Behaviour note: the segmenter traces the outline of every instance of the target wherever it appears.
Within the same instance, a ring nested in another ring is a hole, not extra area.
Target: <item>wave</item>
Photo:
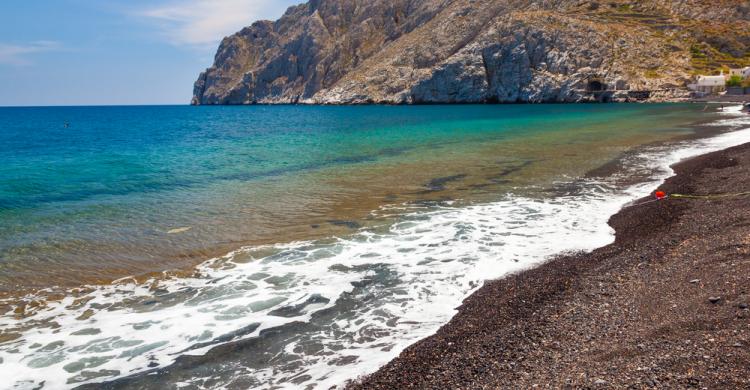
[[[108,380],[141,381],[156,387],[161,377],[145,375],[171,366],[170,382],[207,388],[231,386],[296,388],[303,386],[326,389],[377,369],[412,343],[431,334],[452,318],[463,299],[481,286],[482,282],[532,267],[559,253],[591,250],[614,242],[614,232],[606,221],[622,207],[646,195],[674,173],[669,166],[683,159],[750,141],[750,119],[733,106],[717,124],[735,129],[711,138],[651,147],[625,158],[620,176],[637,175],[645,180],[622,188],[615,177],[600,179],[579,179],[561,186],[575,185],[576,193],[537,198],[512,195],[493,203],[464,206],[444,204],[427,211],[398,210],[396,222],[362,230],[351,236],[268,246],[243,248],[198,266],[194,277],[138,282],[126,279],[104,286],[93,286],[75,290],[58,300],[45,300],[39,296],[26,296],[23,317],[12,311],[0,317],[0,334],[13,339],[0,344],[0,365],[11,380],[0,387],[17,388],[62,388]],[[200,359],[201,365],[187,363]]]

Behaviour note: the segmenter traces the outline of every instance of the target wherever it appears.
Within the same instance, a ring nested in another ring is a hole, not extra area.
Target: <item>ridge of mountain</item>
[[[514,102],[561,102],[655,100],[672,100],[687,97],[686,85],[695,74],[715,71],[721,67],[750,66],[750,3],[743,1],[665,0],[613,1],[541,0],[314,0],[292,7],[277,21],[258,21],[221,41],[213,66],[201,74],[194,87],[193,104],[276,104],[280,103],[343,104],[381,103],[386,104]]]

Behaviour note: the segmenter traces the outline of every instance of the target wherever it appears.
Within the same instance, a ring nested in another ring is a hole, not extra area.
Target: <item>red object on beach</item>
[[[656,191],[655,194],[657,200],[661,200],[666,198],[667,196],[665,192],[661,191]]]

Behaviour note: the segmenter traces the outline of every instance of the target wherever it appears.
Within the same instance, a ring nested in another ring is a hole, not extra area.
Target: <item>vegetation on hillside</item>
[[[743,82],[743,78],[742,77],[737,75],[733,75],[727,80],[726,85],[728,87],[738,87],[742,86]]]

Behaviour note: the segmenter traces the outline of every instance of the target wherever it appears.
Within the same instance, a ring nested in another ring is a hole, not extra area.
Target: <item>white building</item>
[[[692,90],[704,93],[716,93],[724,91],[726,86],[726,79],[722,72],[722,75],[716,76],[698,76],[695,83],[687,86]]]
[[[750,67],[744,67],[746,68],[742,68],[730,69],[728,76],[727,74],[727,79],[734,76],[738,76],[744,79],[750,77]]]

